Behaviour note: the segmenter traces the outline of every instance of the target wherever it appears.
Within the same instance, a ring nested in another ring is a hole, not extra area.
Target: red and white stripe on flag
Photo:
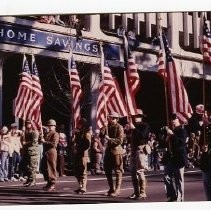
[[[24,120],[26,120],[30,111],[31,98],[32,94],[32,78],[28,62],[25,55],[24,54],[23,61],[23,69],[21,75],[21,79],[17,95],[15,99],[15,116]]]
[[[122,95],[121,90],[119,86],[118,81],[117,82],[116,78],[113,78],[115,85],[115,92],[110,99],[108,103],[108,111],[109,113],[116,112],[120,115],[119,116],[123,117],[128,116],[128,114],[126,110],[126,105],[124,101],[124,99]]]
[[[138,90],[140,86],[140,80],[139,75],[137,69],[137,64],[136,66],[135,61],[131,56],[128,60],[127,70],[124,73],[125,89],[126,97],[126,101],[128,112],[131,115],[135,115],[136,113],[137,107],[135,97],[135,95]]]
[[[32,75],[31,73],[32,77],[32,90],[31,99],[30,110],[28,116],[28,120],[29,118],[32,122],[33,127],[37,129],[41,129],[42,125],[41,118],[41,105],[43,101],[43,95],[41,87],[39,75],[36,63],[35,62],[35,58],[36,57],[32,56]]]
[[[162,37],[160,37],[160,48],[158,56],[158,72],[160,75],[161,76],[164,78],[166,78],[167,74],[166,76],[166,58],[165,60],[166,55],[163,41]],[[160,36],[162,36],[161,34]]]
[[[80,80],[79,74],[77,69],[76,66],[75,62],[72,57],[69,62],[69,69],[70,83],[71,87],[72,101],[73,104],[72,105],[73,129],[75,129],[76,128],[81,116],[80,113],[80,104],[82,96],[82,92]]]
[[[97,102],[96,123],[98,128],[102,128],[103,127],[105,122],[107,120],[108,108],[107,106],[109,99],[110,101],[112,96],[115,92],[115,85],[112,76],[110,68],[106,66],[104,66],[102,72],[102,79],[99,86],[99,93]]]
[[[104,93],[102,91],[102,85],[100,85],[99,92],[100,90],[97,103],[97,115],[96,119],[97,124],[97,128],[99,128],[99,129],[103,127],[105,122],[107,119],[107,115],[113,113],[111,112],[116,112],[118,113],[120,117],[128,116],[126,109],[126,105],[123,97],[118,83],[116,79],[114,78],[113,77],[113,82],[115,86],[114,89],[112,85],[112,87],[104,87]],[[113,91],[113,93],[106,96],[106,93],[111,93],[109,92]]]
[[[189,118],[190,118],[192,114],[192,110],[191,106],[189,102],[188,96],[182,80],[180,76],[179,68],[177,67],[175,62],[171,54],[171,52],[168,45],[168,41],[166,38],[165,34],[161,33],[159,37],[160,41],[160,47],[161,47],[158,59],[158,73],[166,80],[167,84],[168,97],[169,99],[171,111],[172,113],[176,113],[181,122],[186,123],[188,119]]]
[[[126,107],[124,101],[119,85],[115,78],[112,77],[111,71],[109,67],[104,65],[103,69],[102,74],[102,81],[100,82],[99,89],[99,94],[97,102],[96,124],[99,129],[103,127],[105,122],[107,119],[107,115],[113,112],[117,112],[121,117],[127,116],[127,113],[125,107]]]
[[[183,83],[180,77],[180,75],[177,68],[176,67],[174,60],[172,61],[167,63],[167,83],[171,106],[172,113],[176,113],[181,122],[186,123],[189,118],[190,118],[192,113],[193,113],[191,106],[189,102],[187,93]]]

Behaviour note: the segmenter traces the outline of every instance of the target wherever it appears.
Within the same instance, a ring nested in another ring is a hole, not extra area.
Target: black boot
[[[106,174],[107,180],[109,186],[109,190],[108,190],[106,194],[105,192],[105,195],[110,196],[113,192],[114,194],[114,188],[112,174]]]

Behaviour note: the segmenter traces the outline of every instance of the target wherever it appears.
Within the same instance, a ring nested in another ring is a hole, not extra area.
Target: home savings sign
[[[0,23],[0,43],[4,43],[15,44],[24,46],[28,46],[56,51],[69,52],[70,45],[74,53],[93,56],[100,56],[99,47],[99,41],[86,39],[83,38],[82,40],[76,41],[76,37],[50,32],[35,29],[21,26],[4,24],[5,23]],[[107,59],[112,60],[120,60],[120,46],[113,44],[105,44],[105,54],[107,55]]]

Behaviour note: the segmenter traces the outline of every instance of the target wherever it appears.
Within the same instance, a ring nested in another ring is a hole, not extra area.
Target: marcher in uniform
[[[103,129],[101,129],[101,132],[103,132],[105,136],[104,136],[106,143],[107,141],[106,146],[104,160],[104,169],[107,180],[109,187],[109,191],[105,194],[108,196],[115,197],[119,195],[122,182],[122,176],[124,171],[123,168],[123,149],[121,145],[122,145],[124,136],[124,132],[123,128],[118,122],[119,118],[119,114],[115,112],[112,112],[108,117],[108,126]],[[115,187],[113,181],[112,172],[114,170],[116,178],[116,182]]]
[[[23,153],[24,157],[23,157],[25,165],[26,171],[27,180],[26,181],[23,185],[26,187],[28,187],[36,185],[36,173],[38,162],[38,144],[39,134],[38,130],[32,128],[32,125],[30,120],[27,120],[26,123],[26,128],[25,133],[23,136],[23,148],[24,152]]]
[[[87,120],[85,118],[81,118],[77,126],[77,129],[74,134],[75,135],[74,140],[74,155],[75,165],[74,163],[75,169],[75,176],[77,180],[79,185],[78,189],[75,190],[75,192],[79,194],[83,194],[86,193],[87,189],[87,165],[89,161],[89,149],[91,145],[91,140],[92,134],[87,124]]]
[[[151,149],[150,146],[146,143],[148,143],[149,129],[149,125],[145,122],[143,122],[143,117],[144,115],[142,110],[138,109],[136,115],[132,116],[132,123],[130,123],[131,131],[132,129],[131,146],[131,157],[130,161],[131,167],[131,173],[134,192],[129,198],[132,199],[144,199],[147,197],[146,192],[146,187],[147,181],[144,173],[147,168],[148,170],[148,165],[147,161],[149,156],[147,155],[151,153]]]
[[[57,145],[59,141],[59,133],[56,132],[56,121],[52,119],[51,119],[47,122],[48,132],[45,134],[44,139],[40,140],[43,142],[43,164],[42,164],[44,180],[48,182],[44,188],[44,190],[49,191],[55,191],[55,186],[58,175],[57,174]]]

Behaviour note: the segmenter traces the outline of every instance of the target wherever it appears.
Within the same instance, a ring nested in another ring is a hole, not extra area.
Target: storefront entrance
[[[41,108],[42,116],[42,121],[44,125],[48,119],[52,118],[56,120],[58,125],[64,124],[68,134],[69,132],[71,116],[71,98],[70,89],[69,74],[67,68],[67,60],[60,60],[53,58],[41,56],[37,55],[35,58],[37,66],[39,73],[41,85],[44,96],[44,100]],[[2,120],[2,125],[6,125],[8,126],[16,120],[13,114],[13,102],[17,94],[18,89],[19,85],[20,76],[19,76],[22,71],[23,54],[19,54],[11,53],[5,58],[3,68],[3,86],[2,107],[3,111]],[[90,113],[91,108],[90,89],[90,83],[91,65],[83,63],[76,63],[80,75],[82,86],[84,90],[84,96],[82,106],[82,113],[87,117],[87,113]],[[31,65],[31,55],[26,55],[30,67]],[[21,126],[21,120],[20,123]]]

